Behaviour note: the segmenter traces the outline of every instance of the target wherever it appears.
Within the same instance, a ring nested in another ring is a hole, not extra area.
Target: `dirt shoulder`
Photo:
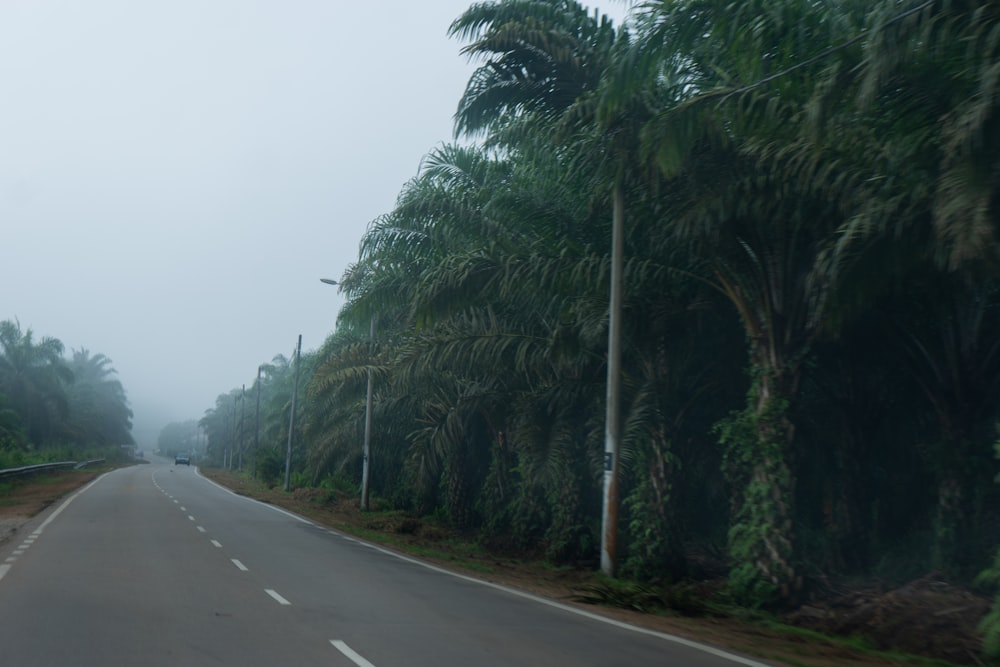
[[[111,468],[100,468],[96,467],[79,470],[68,469],[40,474],[31,477],[9,480],[0,484],[0,545],[9,540],[32,518],[60,499],[91,481]]]

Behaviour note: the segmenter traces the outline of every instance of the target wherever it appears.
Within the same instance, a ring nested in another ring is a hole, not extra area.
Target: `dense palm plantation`
[[[733,598],[753,606],[794,605],[820,577],[867,574],[897,581],[936,569],[963,583],[988,566],[1000,539],[1000,495],[994,486],[1000,371],[998,260],[1000,6],[996,2],[749,0],[650,0],[633,5],[627,31],[570,0],[504,0],[473,5],[451,28],[478,67],[457,107],[456,132],[470,142],[435,149],[389,213],[371,223],[357,261],[338,282],[348,298],[335,333],[309,361],[296,463],[304,481],[358,484],[367,374],[374,378],[372,481],[377,506],[436,515],[495,549],[534,553],[557,563],[595,562],[600,542],[605,437],[620,438],[618,572],[658,582],[726,573]],[[618,270],[621,288],[620,392],[609,393],[609,293]],[[287,371],[268,390],[271,449],[288,437]],[[205,417],[216,446],[246,447],[235,428],[232,394]],[[609,395],[620,403],[620,426],[605,419]],[[624,261],[612,258],[616,230]]]
[[[134,444],[131,432],[132,413],[123,387],[109,358],[102,354],[93,355],[87,350],[73,351],[69,359],[65,358],[63,344],[57,339],[49,337],[37,339],[31,329],[22,330],[19,321],[0,321],[0,451],[10,454],[57,452],[64,457],[67,453],[106,449],[118,455],[122,447]]]

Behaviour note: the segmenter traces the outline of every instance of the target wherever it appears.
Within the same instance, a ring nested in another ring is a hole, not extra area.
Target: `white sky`
[[[220,394],[255,379],[257,366],[280,353],[290,355],[300,332],[304,349],[316,349],[331,331],[342,300],[336,288],[320,284],[319,277],[337,278],[355,258],[368,221],[392,209],[397,193],[428,151],[452,138],[452,115],[472,69],[445,31],[472,0],[350,2],[335,0],[1,0],[0,19],[0,320],[16,318],[36,335],[60,338],[68,350],[84,348],[110,356],[130,399],[139,446],[150,447],[166,422],[200,418]],[[624,2],[594,3],[620,19]]]

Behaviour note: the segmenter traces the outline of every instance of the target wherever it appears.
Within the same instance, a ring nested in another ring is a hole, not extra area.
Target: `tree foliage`
[[[102,354],[93,355],[85,349],[74,351],[68,359],[64,357],[64,346],[58,339],[49,337],[37,339],[30,328],[23,330],[17,320],[7,320],[0,323],[0,449],[26,450],[31,448],[50,449],[57,447],[102,448],[132,445],[131,424],[132,414],[123,385],[114,377],[116,373],[109,358]]]
[[[495,548],[535,552],[557,562],[592,562],[599,544],[613,199],[624,202],[625,224],[621,545],[627,574],[660,581],[727,571],[732,595],[751,606],[786,606],[804,598],[812,581],[835,575],[914,576],[935,568],[966,583],[992,561],[1000,496],[994,487],[1000,298],[997,281],[999,11],[986,2],[646,0],[635,5],[624,28],[570,0],[501,0],[474,4],[450,28],[477,65],[456,112],[456,132],[476,143],[441,146],[428,155],[391,210],[370,224],[355,262],[338,281],[347,300],[336,331],[309,362],[302,473],[316,483],[335,477],[359,483],[367,379],[373,379],[372,489],[381,506],[438,516]]]

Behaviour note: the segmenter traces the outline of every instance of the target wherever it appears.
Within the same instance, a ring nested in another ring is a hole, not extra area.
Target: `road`
[[[237,496],[200,476],[196,469],[159,459],[155,463],[114,470],[34,519],[0,550],[0,665],[88,666],[315,665],[351,667],[429,666],[678,665],[694,667],[763,667],[763,663],[613,622],[515,591],[449,573],[327,529],[273,507]]]

